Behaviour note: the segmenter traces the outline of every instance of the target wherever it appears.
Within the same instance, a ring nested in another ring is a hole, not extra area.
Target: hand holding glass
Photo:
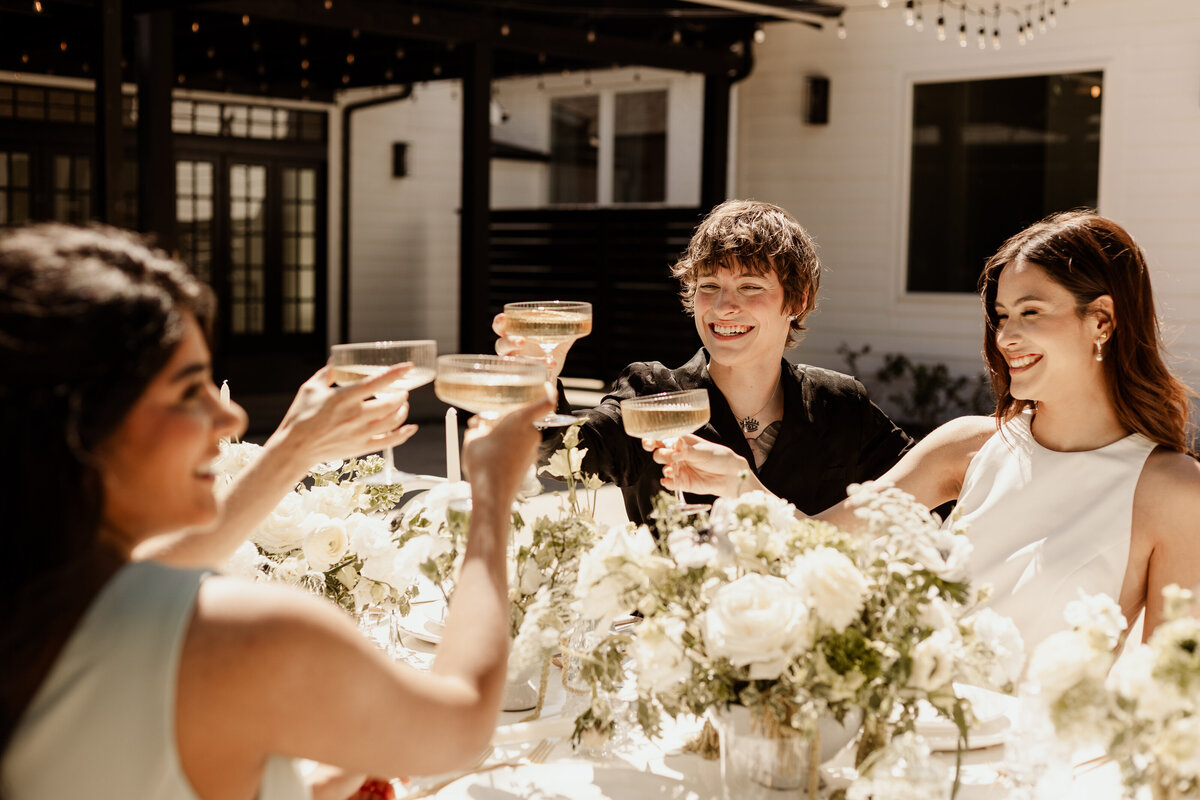
[[[389,385],[385,390],[376,392],[376,397],[385,400],[395,400],[401,392],[410,391],[432,381],[435,375],[436,342],[432,340],[409,340],[405,341],[387,341],[334,345],[330,350],[335,382],[340,385],[348,385],[380,375],[396,363],[410,362],[413,366]],[[398,472],[393,467],[392,447],[383,450],[384,468],[382,473],[366,478],[366,482],[384,484],[409,484],[427,477]]]
[[[627,434],[638,438],[662,441],[666,447],[671,448],[679,436],[697,431],[709,421],[710,413],[708,392],[705,388],[644,396],[624,400],[620,403],[624,428]],[[676,499],[681,511],[689,513],[707,509],[706,504],[685,504],[681,487],[676,476],[675,485]]]
[[[505,335],[522,337],[540,348],[547,358],[551,357],[555,348],[590,334],[592,327],[592,306],[589,302],[551,300],[507,303],[504,307]],[[562,414],[551,414],[540,421],[539,427],[549,427],[570,425],[578,421],[574,417]]]

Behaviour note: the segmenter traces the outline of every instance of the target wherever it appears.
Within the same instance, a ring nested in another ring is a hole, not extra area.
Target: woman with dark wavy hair
[[[1190,588],[1200,580],[1200,467],[1190,450],[1190,391],[1167,368],[1144,254],[1123,227],[1090,211],[1076,211],[1052,216],[1012,237],[988,262],[979,281],[986,327],[984,352],[998,401],[995,417],[965,417],[945,424],[919,444],[883,477],[930,507],[957,499],[956,515],[970,527],[973,578],[994,585],[993,608],[1015,619],[1030,649],[1062,624],[1059,611],[1082,590],[1117,597],[1130,623],[1144,608],[1146,636],[1162,621],[1162,589],[1173,582]],[[735,455],[689,437],[684,443],[678,479],[683,486],[730,494],[753,487],[737,477],[745,468]],[[818,515],[849,528],[856,523],[847,503]],[[655,459],[666,462],[669,451],[659,450]]]
[[[343,613],[300,591],[135,560],[134,554],[166,532],[204,529],[221,517],[212,468],[220,439],[241,434],[246,417],[239,407],[222,403],[212,379],[206,332],[212,312],[211,296],[181,265],[120,231],[44,225],[0,235],[0,450],[16,468],[5,484],[3,541],[8,562],[0,641],[0,796],[19,800],[86,795],[102,800],[236,797],[269,799],[310,797],[292,761],[303,756],[344,769],[322,796],[346,798],[366,774],[397,775],[441,771],[470,763],[492,733],[503,687],[507,645],[506,543],[511,499],[540,439],[531,422],[550,410],[550,398],[509,415],[486,435],[469,434],[463,457],[475,490],[470,539],[459,585],[433,671],[424,675],[392,662],[365,640]],[[398,408],[371,399],[373,382],[340,389],[320,402],[297,401],[289,429],[308,429],[322,415],[344,436],[398,437]],[[349,445],[310,434],[281,437],[286,452],[330,452]],[[185,562],[207,560],[195,533],[160,551]]]

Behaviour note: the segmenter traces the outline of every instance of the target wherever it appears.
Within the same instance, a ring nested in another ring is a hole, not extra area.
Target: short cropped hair
[[[694,314],[694,299],[698,280],[721,269],[756,275],[775,274],[784,291],[784,309],[791,317],[787,347],[792,347],[799,343],[806,329],[803,321],[816,304],[821,268],[814,242],[800,224],[785,210],[775,205],[751,200],[729,200],[715,207],[697,227],[684,254],[672,268],[672,274],[680,280],[683,306],[689,314]]]

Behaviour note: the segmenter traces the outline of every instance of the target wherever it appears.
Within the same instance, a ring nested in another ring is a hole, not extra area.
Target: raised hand
[[[643,448],[651,452],[654,462],[664,465],[662,483],[664,487],[673,491],[678,487],[684,491],[721,497],[734,497],[745,492],[764,488],[744,458],[729,448],[706,440],[693,434],[678,437],[672,447],[667,447],[660,441],[642,439]]]
[[[489,423],[483,424],[479,417],[472,417],[469,422],[463,448],[463,467],[472,486],[473,503],[482,496],[501,500],[506,504],[511,501],[536,455],[537,446],[541,441],[541,436],[532,424],[554,408],[555,393],[547,383],[545,396],[539,400],[516,409]]]
[[[343,460],[404,443],[417,431],[417,425],[405,424],[409,410],[407,392],[394,392],[388,387],[411,368],[412,364],[398,364],[371,378],[345,386],[333,387],[333,369],[327,365],[302,384],[278,429],[271,438],[283,437],[295,451],[297,460],[307,468],[322,461]],[[387,389],[381,398],[373,396]]]
[[[568,353],[575,340],[570,340],[557,345],[548,357],[540,346],[520,336],[508,335],[504,313],[494,316],[492,328],[498,337],[495,346],[496,353],[503,356],[524,356],[540,359],[546,362],[551,383],[555,382],[560,374]]]

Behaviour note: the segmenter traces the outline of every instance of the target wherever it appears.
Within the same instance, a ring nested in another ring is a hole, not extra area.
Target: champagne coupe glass
[[[557,346],[589,335],[592,328],[592,306],[589,302],[551,300],[507,303],[504,307],[507,334],[522,337],[541,348],[548,358]],[[551,413],[539,421],[539,427],[559,427],[573,424],[579,420],[571,415]]]
[[[340,385],[348,385],[379,375],[396,363],[411,362],[413,366],[384,389],[376,392],[376,396],[385,400],[394,398],[399,392],[412,390],[433,381],[435,374],[436,340],[407,340],[403,341],[385,341],[332,345],[331,350],[331,361],[334,371],[334,381]],[[392,447],[383,449],[384,469],[381,473],[363,478],[364,483],[391,485],[404,484],[413,489],[429,485],[434,476],[420,476],[398,471],[393,466]]]
[[[435,393],[440,400],[475,414],[489,422],[516,408],[542,398],[548,375],[546,364],[538,359],[480,354],[482,355],[445,355],[437,358]]]
[[[706,389],[689,390],[663,393],[622,400],[620,404],[624,428],[627,434],[638,438],[662,441],[666,447],[671,448],[679,436],[696,431],[707,423],[710,417],[709,395]],[[681,487],[676,481],[676,499],[681,512],[692,513],[709,509],[708,504],[685,504]]]

